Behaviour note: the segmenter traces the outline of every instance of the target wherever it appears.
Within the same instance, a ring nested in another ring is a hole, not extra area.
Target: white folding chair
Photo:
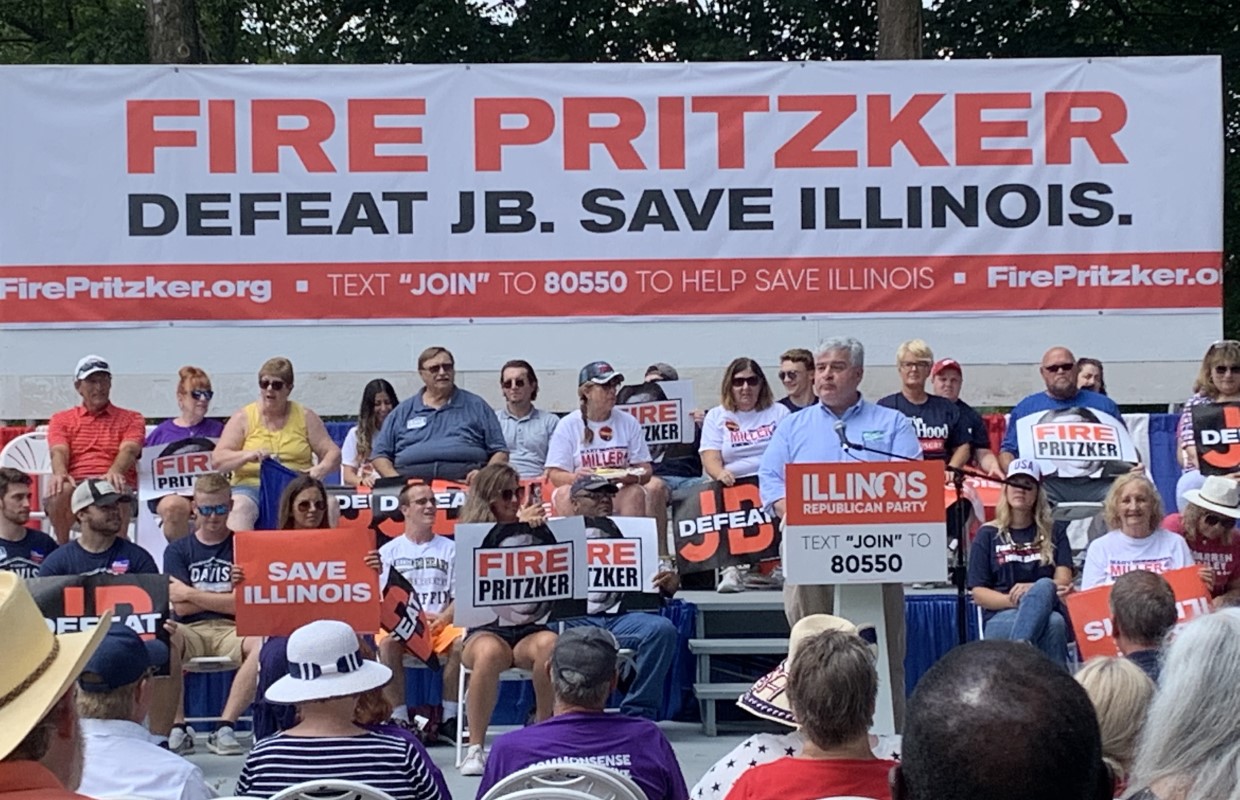
[[[537,794],[553,790],[566,789],[581,793],[593,800],[647,800],[646,795],[632,779],[614,770],[586,763],[537,764],[520,770],[499,781],[480,800],[513,799],[524,796],[526,792],[534,792],[528,797],[550,797],[550,794]]]
[[[467,678],[473,672],[462,663],[460,667],[458,683],[458,698],[459,704],[456,746],[456,757],[455,766],[460,767],[464,757],[464,744],[469,735],[468,728],[467,701]],[[501,672],[499,676],[500,682],[509,681],[525,681],[532,680],[532,671],[514,667]]]
[[[544,787],[542,788],[520,790],[505,796],[505,800],[597,800],[593,795],[576,789],[561,787],[550,788]]]
[[[7,443],[0,452],[0,467],[9,467],[17,469],[35,478],[36,482],[35,489],[40,493],[39,499],[42,504],[43,480],[52,474],[50,455],[45,432],[38,431],[21,435]],[[38,520],[41,527],[46,527],[47,516],[45,511],[31,512],[31,519]]]
[[[395,800],[388,793],[360,782],[334,779],[321,779],[303,782],[287,788],[273,795],[269,800]]]

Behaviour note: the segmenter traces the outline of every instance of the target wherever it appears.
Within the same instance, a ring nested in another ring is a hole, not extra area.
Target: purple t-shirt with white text
[[[497,738],[487,758],[485,771],[477,795],[480,799],[497,782],[519,770],[532,765],[584,763],[612,769],[630,777],[643,791],[649,800],[688,800],[688,790],[671,745],[656,724],[643,718],[590,712],[574,712],[556,716],[535,725],[505,734]]]
[[[207,418],[192,427],[184,427],[177,425],[173,419],[166,420],[155,427],[146,437],[145,446],[168,444],[190,438],[199,438],[218,439],[222,434],[224,425],[218,420]]]

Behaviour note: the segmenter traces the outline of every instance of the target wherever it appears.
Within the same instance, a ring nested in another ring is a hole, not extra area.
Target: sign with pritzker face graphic
[[[783,565],[788,581],[795,584],[900,583],[943,580],[945,576],[946,529],[944,499],[945,468],[940,461],[791,464],[787,466],[787,510]]]

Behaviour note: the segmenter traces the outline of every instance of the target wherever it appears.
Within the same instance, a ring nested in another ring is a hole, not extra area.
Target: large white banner
[[[7,67],[0,82],[0,175],[0,325],[214,321],[564,320],[579,317],[804,317],[816,315],[1181,310],[1216,313],[1220,302],[1222,164],[1220,62],[1215,56],[1126,59],[845,63],[308,67]]]

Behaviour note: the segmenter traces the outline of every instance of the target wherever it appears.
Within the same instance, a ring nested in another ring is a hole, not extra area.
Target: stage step
[[[688,643],[690,651],[696,655],[731,655],[776,654],[787,653],[789,642],[788,638],[750,638],[746,639],[690,639]]]
[[[694,695],[700,700],[728,700],[735,701],[753,685],[750,683],[694,683]]]

